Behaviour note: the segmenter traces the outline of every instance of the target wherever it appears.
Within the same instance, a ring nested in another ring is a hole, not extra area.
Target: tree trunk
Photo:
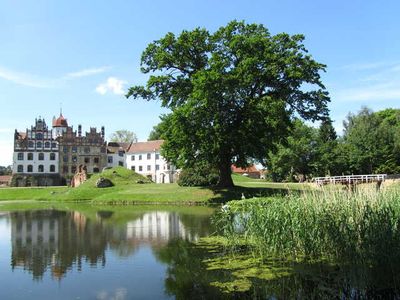
[[[231,175],[232,171],[231,170],[231,164],[228,160],[228,162],[219,164],[219,181],[217,185],[218,187],[227,188],[233,187],[234,185]]]

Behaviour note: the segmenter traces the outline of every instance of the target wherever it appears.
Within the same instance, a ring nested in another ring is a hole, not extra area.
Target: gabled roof
[[[165,140],[153,140],[155,141],[140,142],[134,143],[129,147],[128,152],[129,153],[139,153],[148,152],[159,151],[164,141]]]
[[[234,166],[233,164],[231,168],[233,173],[241,173],[239,174],[246,173],[259,173],[259,171],[255,166],[254,164],[246,168],[241,168]]]

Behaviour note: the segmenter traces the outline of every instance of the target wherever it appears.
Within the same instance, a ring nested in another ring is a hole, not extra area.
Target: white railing
[[[338,176],[316,177],[312,179],[312,181],[318,184],[342,184],[363,183],[385,181],[387,174],[369,174],[367,175],[354,175]]]

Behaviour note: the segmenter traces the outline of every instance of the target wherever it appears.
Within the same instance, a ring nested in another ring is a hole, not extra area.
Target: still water
[[[0,212],[0,299],[167,299],[176,298],[176,289],[180,288],[176,281],[174,261],[175,256],[187,255],[186,246],[209,234],[213,231],[210,220],[213,210],[209,208],[202,208],[198,211],[189,208],[182,211],[134,208],[128,207],[119,211],[95,210],[91,209],[83,212],[51,209],[10,212]],[[189,274],[197,271],[188,269]],[[188,286],[181,289],[192,288]]]
[[[357,266],[347,264],[293,263],[275,262],[267,258],[261,265],[252,254],[230,256],[225,250],[206,243],[200,238],[210,236],[217,229],[212,220],[216,210],[206,207],[83,207],[47,208],[13,211],[0,207],[0,299],[203,299],[400,299],[400,261],[394,261],[384,268],[381,262],[374,266],[371,262]]]

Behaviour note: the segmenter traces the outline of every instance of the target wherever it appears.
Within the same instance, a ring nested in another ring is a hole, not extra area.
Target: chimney
[[[82,131],[82,126],[80,125],[78,125],[78,137],[81,137]]]
[[[103,125],[101,128],[101,135],[104,140],[105,134],[105,128]]]

